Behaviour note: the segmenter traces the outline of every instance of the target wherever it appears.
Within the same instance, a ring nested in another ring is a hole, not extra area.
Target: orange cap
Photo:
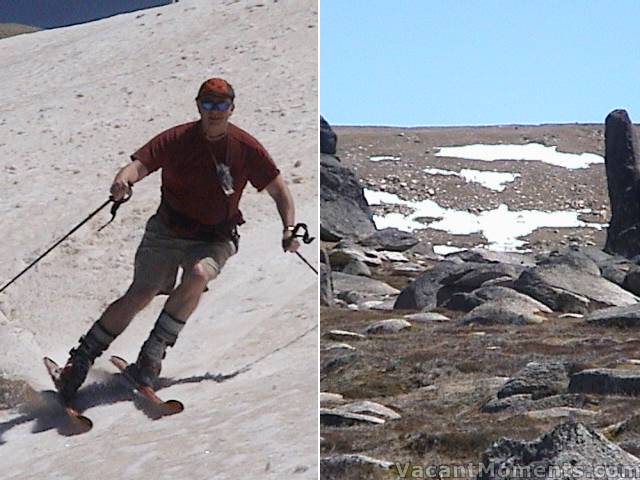
[[[231,85],[225,80],[221,78],[215,78],[215,77],[207,80],[202,84],[198,92],[197,98],[200,98],[208,94],[209,94],[225,98],[234,99],[235,95],[234,91]]]

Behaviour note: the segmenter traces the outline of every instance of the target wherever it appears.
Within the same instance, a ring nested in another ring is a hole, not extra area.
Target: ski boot
[[[91,367],[96,359],[107,349],[115,337],[108,332],[96,321],[86,335],[80,338],[78,347],[71,349],[69,358],[61,372],[57,382],[56,386],[61,396],[65,399],[69,400],[73,398],[79,388],[85,380]]]
[[[159,377],[161,370],[161,363],[164,356],[158,360],[158,359],[148,356],[141,351],[135,363],[130,365],[127,369],[130,376],[137,380],[141,385],[149,387],[155,390],[157,380]]]
[[[162,360],[166,357],[166,348],[174,345],[180,332],[186,323],[176,319],[163,310],[157,320],[152,331],[142,347],[135,364],[130,367],[130,374],[142,385],[154,388],[161,371]]]

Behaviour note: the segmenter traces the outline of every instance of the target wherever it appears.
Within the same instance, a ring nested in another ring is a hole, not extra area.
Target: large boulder
[[[363,189],[358,179],[353,171],[339,162],[335,157],[325,154],[321,154],[321,193],[320,198],[321,220],[321,239],[325,241],[338,241],[344,238],[352,238],[358,240],[371,236],[375,231],[375,226],[369,206],[364,196]]]
[[[576,270],[594,275],[598,277],[601,273],[598,263],[588,255],[579,250],[569,250],[562,252],[554,251],[539,260],[537,264],[542,266],[549,265],[564,265]]]
[[[360,244],[372,247],[378,250],[384,250],[398,252],[406,251],[419,243],[419,239],[410,233],[399,230],[395,228],[386,228],[377,231],[371,236],[363,240]]]
[[[459,310],[468,312],[481,305],[490,301],[501,300],[501,301],[514,300],[520,304],[526,303],[530,306],[530,310],[535,311],[535,310],[546,313],[553,313],[549,307],[525,294],[519,292],[511,288],[499,286],[484,286],[469,292],[461,292],[453,295],[441,306],[453,310]]]
[[[612,307],[598,310],[587,315],[584,319],[588,324],[605,327],[636,328],[640,327],[640,303],[621,307]]]
[[[502,279],[507,277],[515,280],[524,270],[524,267],[509,264],[491,263],[486,264],[479,264],[466,271],[453,273],[441,281],[442,285],[448,287],[451,292],[469,292],[481,287],[486,282],[500,278]]]
[[[528,296],[510,288],[498,286],[487,286],[476,289],[472,293],[479,298],[485,301],[500,300],[508,300],[506,299],[517,300],[529,304],[532,309],[547,313],[552,313],[552,310],[544,304]]]
[[[635,396],[640,395],[640,369],[623,370],[601,368],[584,370],[572,375],[568,390],[573,393],[586,393],[610,395],[631,395]]]
[[[562,362],[530,362],[522,369],[515,374],[514,377],[507,381],[497,394],[498,398],[503,398],[520,394],[531,394],[534,398],[538,398],[563,393],[567,390],[569,383],[569,372],[570,366]]]
[[[371,266],[379,266],[383,263],[381,257],[378,252],[370,250],[364,250],[354,243],[354,242],[346,240],[341,240],[328,254],[332,266],[338,269],[342,268],[354,261],[360,261]]]
[[[335,155],[337,148],[337,136],[333,130],[328,122],[320,115],[320,152],[326,154]]]
[[[607,233],[605,251],[621,255],[630,258],[640,254],[640,186],[640,166],[638,157],[637,142],[632,122],[625,110],[614,110],[607,117],[605,123],[605,163],[609,196],[612,214]]]
[[[477,480],[513,480],[525,478],[532,480],[545,480],[555,478],[571,479],[584,478],[605,478],[609,480],[620,480],[628,478],[629,472],[637,472],[640,467],[640,459],[630,454],[607,439],[603,435],[580,423],[568,422],[556,427],[550,432],[537,440],[530,442],[508,439],[503,439],[495,443],[484,453]],[[621,469],[628,469],[626,473]]]
[[[333,272],[332,276],[333,280],[333,287],[336,295],[352,292],[359,294],[364,298],[375,297],[398,294],[398,290],[383,282],[373,279],[361,276],[351,275],[340,272]]]
[[[347,264],[342,270],[342,272],[347,274],[360,276],[371,277],[372,275],[371,270],[364,261],[358,260],[353,260]]]
[[[537,324],[542,323],[545,319],[538,307],[534,307],[530,302],[511,298],[513,299],[499,299],[488,301],[476,307],[462,317],[461,322],[463,324],[498,325],[518,325]]]
[[[482,264],[474,263],[457,263],[446,261],[442,261],[416,278],[413,282],[403,289],[397,299],[394,305],[394,309],[411,309],[418,310],[435,308],[438,304],[438,292],[443,286],[440,282],[454,274],[463,274]]]
[[[543,260],[539,264],[524,271],[513,285],[516,289],[547,305],[555,311],[564,312],[586,313],[602,308],[635,304],[639,300],[636,296],[613,283],[601,277],[599,268],[595,262],[584,255],[575,252],[562,255],[555,255]]]

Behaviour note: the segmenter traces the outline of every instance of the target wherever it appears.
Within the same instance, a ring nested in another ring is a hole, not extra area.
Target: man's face
[[[222,125],[227,123],[230,116],[234,109],[233,100],[223,97],[212,95],[205,95],[197,100],[198,110],[205,127]]]

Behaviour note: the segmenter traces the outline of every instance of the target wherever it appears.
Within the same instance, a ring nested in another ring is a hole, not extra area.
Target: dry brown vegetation
[[[552,316],[544,324],[529,326],[489,327],[459,326],[455,324],[415,325],[408,331],[391,335],[381,335],[351,343],[358,349],[352,353],[323,353],[320,390],[343,394],[347,400],[366,399],[376,401],[399,411],[403,418],[379,426],[323,427],[322,454],[361,453],[390,461],[411,462],[419,465],[444,463],[455,464],[479,461],[483,451],[493,442],[503,437],[533,439],[546,432],[560,421],[556,417],[542,420],[513,412],[483,413],[480,407],[493,396],[507,378],[532,361],[562,360],[576,364],[576,369],[590,366],[617,367],[638,355],[640,340],[634,332],[585,326],[577,319],[562,319]],[[640,406],[640,400],[628,397],[602,398],[591,395],[585,400],[591,410],[599,412],[597,416],[582,419],[585,423],[600,428],[622,421]],[[349,312],[324,307],[322,311],[322,335],[332,329],[359,331],[375,320],[400,316],[402,312]],[[456,312],[446,312],[455,319]],[[640,433],[640,428],[629,427]]]

